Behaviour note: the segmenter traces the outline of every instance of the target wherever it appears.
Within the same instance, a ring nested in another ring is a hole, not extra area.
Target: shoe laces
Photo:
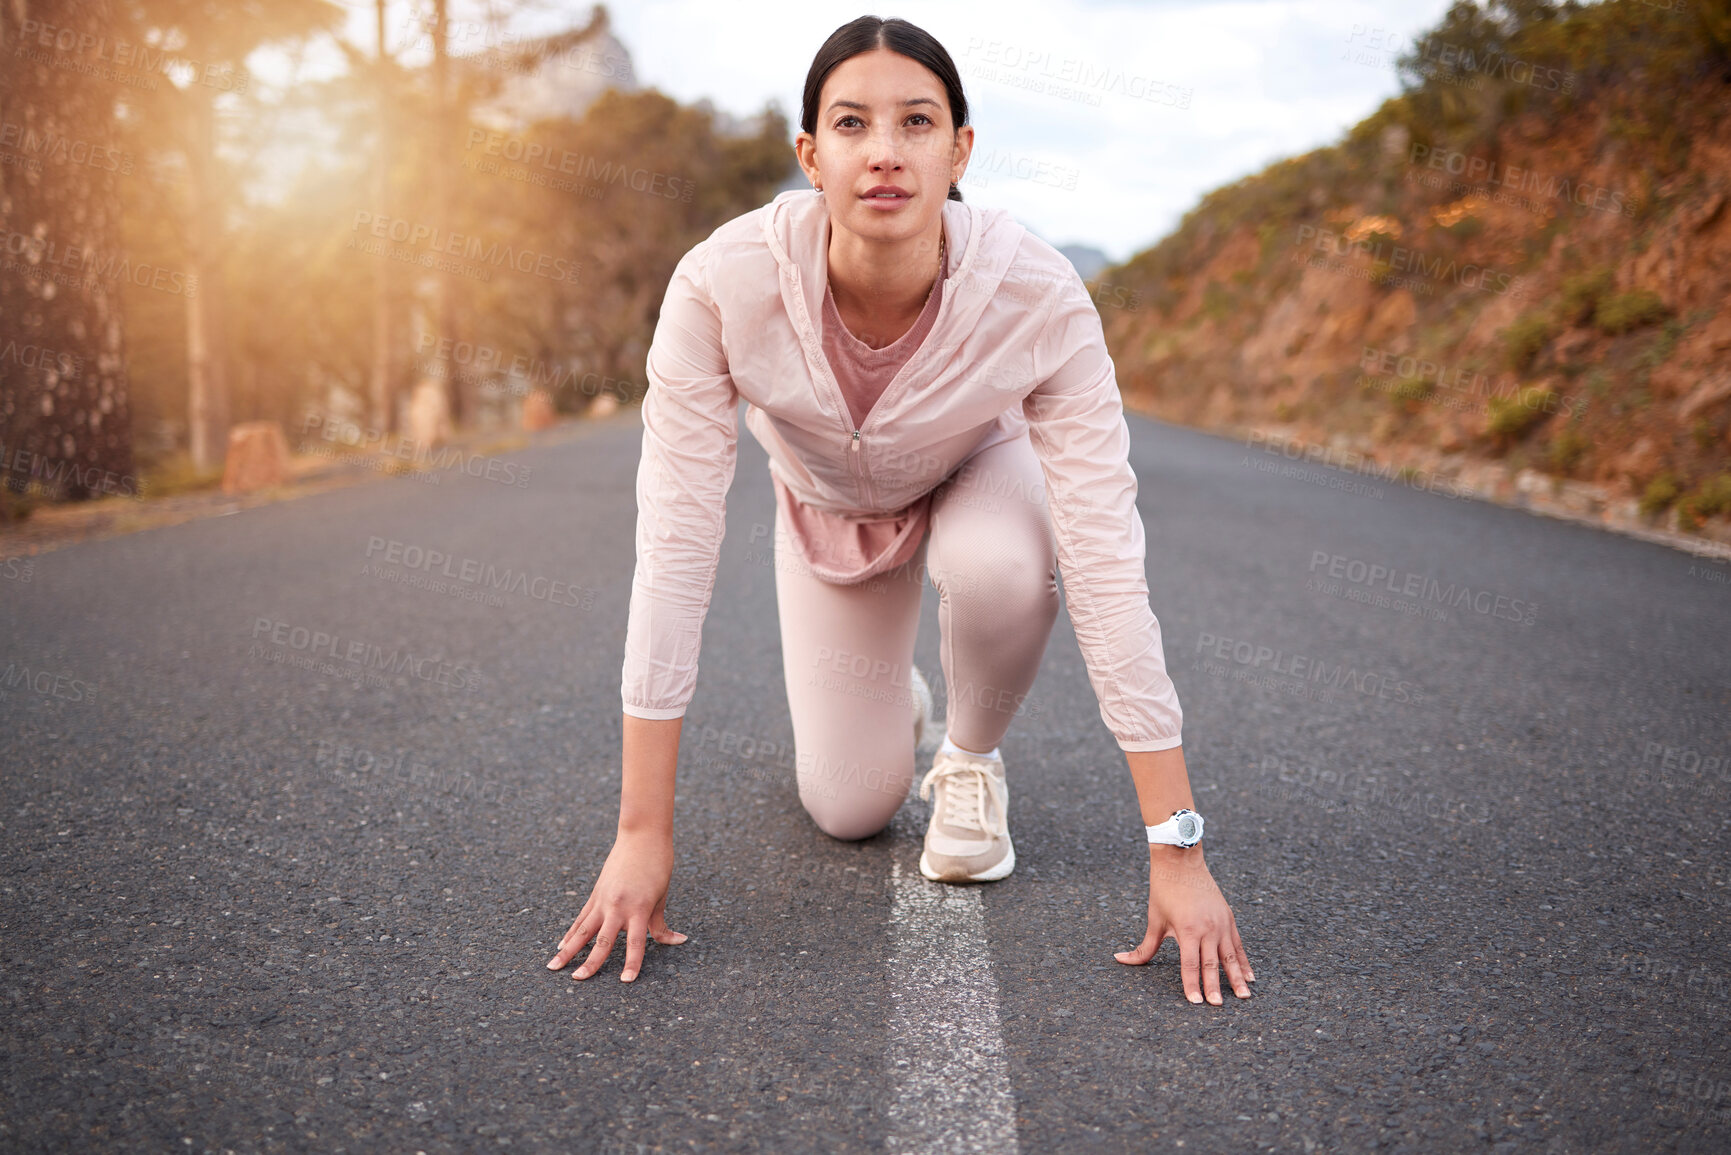
[[[1007,836],[1007,788],[1002,777],[989,769],[997,760],[946,754],[939,757],[922,782],[918,796],[926,800],[934,787],[941,783],[942,811],[940,819],[946,825],[983,831],[998,837]]]

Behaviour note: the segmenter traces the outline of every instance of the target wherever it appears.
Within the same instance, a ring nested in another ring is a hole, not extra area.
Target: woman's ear
[[[955,142],[952,155],[951,180],[953,184],[958,184],[964,175],[970,158],[975,136],[973,125],[958,126],[955,135]]]
[[[797,135],[794,146],[797,162],[815,189],[821,191],[821,175],[816,165],[815,156],[815,141],[811,135],[802,131]]]

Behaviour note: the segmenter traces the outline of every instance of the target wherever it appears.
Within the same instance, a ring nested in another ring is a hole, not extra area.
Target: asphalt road
[[[638,419],[633,410],[435,483],[400,477],[40,555],[25,579],[0,565],[0,997],[0,1148],[9,1151],[1160,1151],[1722,1151],[1730,1148],[1731,594],[1725,566],[1564,522],[1305,467],[1245,446],[1131,417],[1152,594],[1185,713],[1185,746],[1214,868],[1260,977],[1252,1001],[1188,1005],[1168,947],[1145,969],[1113,961],[1144,929],[1147,863],[1130,775],[1099,715],[1067,618],[1061,616],[1031,698],[1005,741],[1018,871],[988,887],[938,888],[915,871],[926,806],[912,799],[885,835],[846,845],[819,833],[796,801],[768,547],[772,498],[762,452],[745,432],[696,698],[685,721],[671,924],[691,940],[651,951],[637,983],[616,982],[622,953],[586,984],[543,968],[609,849],[617,801],[620,664],[632,567]],[[919,659],[941,697],[935,591],[927,589]],[[495,595],[464,575],[489,564],[526,580]],[[430,588],[424,550],[447,554],[445,588]]]

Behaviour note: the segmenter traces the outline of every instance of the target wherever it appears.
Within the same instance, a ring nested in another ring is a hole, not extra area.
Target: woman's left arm
[[[1099,314],[1080,276],[1065,262],[1033,352],[1034,389],[1024,397],[1023,408],[1047,484],[1047,500],[1072,624],[1105,722],[1125,753],[1138,794],[1144,825],[1157,825],[1193,802],[1181,742],[1182,711],[1166,668],[1159,624],[1149,604],[1144,527],[1137,506],[1138,480],[1129,460],[1129,435],[1113,363],[1106,348]],[[1206,867],[1201,843],[1189,849],[1150,843],[1150,891],[1147,933],[1138,948],[1115,956],[1127,965],[1148,963],[1168,936],[1178,941],[1185,994],[1193,1002],[1220,1003],[1219,968],[1223,963],[1235,994],[1249,998],[1253,975],[1229,907]]]

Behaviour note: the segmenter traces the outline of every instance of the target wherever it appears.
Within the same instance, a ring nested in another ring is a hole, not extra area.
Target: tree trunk
[[[183,98],[192,102],[192,135],[187,147],[188,174],[187,233],[196,289],[186,294],[189,449],[194,467],[201,470],[219,468],[225,456],[230,413],[221,310],[220,198],[215,193],[215,114],[212,89],[197,84],[189,86]]]
[[[450,159],[454,154],[454,134],[452,130],[454,106],[450,90],[448,43],[447,0],[434,0],[433,61],[433,81],[435,90],[434,161],[433,166],[436,227],[445,230],[451,229],[453,211],[449,173]],[[437,290],[433,315],[440,339],[456,341],[456,306],[453,273],[445,269],[436,269],[434,273]],[[448,391],[450,420],[453,431],[461,430],[466,416],[463,401],[462,374],[448,371],[445,376]]]
[[[392,378],[392,353],[390,323],[390,260],[378,260],[374,283],[374,351],[371,381],[371,427],[386,436],[396,433],[396,409]],[[392,135],[392,114],[390,62],[386,45],[386,0],[376,0],[376,25],[378,56],[377,112],[379,128],[374,158],[373,193],[375,212],[386,212],[390,203],[390,146]]]
[[[9,0],[0,10],[0,123],[17,127],[19,163],[0,165],[0,376],[0,474],[11,493],[36,491],[54,499],[84,499],[103,494],[137,495],[121,301],[122,281],[99,271],[119,263],[120,221],[117,173],[93,164],[67,164],[70,142],[82,142],[78,155],[112,145],[113,89],[103,80],[82,74],[66,53],[21,35],[25,20],[95,37],[112,33],[113,13],[109,0]],[[0,501],[0,519],[9,512],[10,502]]]

